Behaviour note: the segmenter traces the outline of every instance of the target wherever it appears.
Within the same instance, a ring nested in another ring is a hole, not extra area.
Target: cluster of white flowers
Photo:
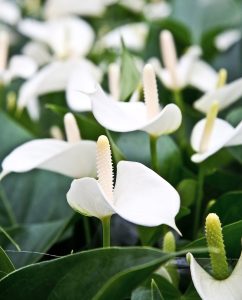
[[[141,61],[142,84],[144,92],[144,101],[139,101],[139,86],[128,102],[120,102],[120,63],[116,62],[109,66],[95,65],[88,57],[92,49],[120,48],[122,38],[127,48],[136,51],[144,48],[149,29],[148,25],[143,22],[129,24],[116,28],[97,38],[93,29],[89,23],[80,17],[94,17],[102,15],[109,6],[115,4],[115,0],[95,0],[89,1],[67,0],[48,0],[45,4],[41,21],[33,18],[22,18],[19,7],[8,0],[1,0],[0,20],[7,25],[0,28],[0,80],[6,86],[16,77],[26,79],[19,90],[17,98],[17,108],[19,113],[26,107],[31,118],[37,122],[40,116],[38,96],[52,92],[65,91],[68,108],[77,112],[91,111],[96,119],[104,128],[117,132],[143,131],[155,138],[176,131],[181,125],[183,108],[171,103],[161,108],[156,83],[156,75],[165,87],[174,92],[179,92],[187,86],[192,86],[204,94],[194,102],[194,108],[208,115],[194,126],[191,135],[191,144],[196,153],[191,158],[193,162],[200,163],[212,155],[223,147],[242,144],[242,122],[235,128],[224,120],[217,118],[217,113],[242,97],[242,78],[227,84],[224,71],[217,72],[207,63],[201,59],[202,53],[200,47],[193,45],[178,59],[172,33],[164,29],[160,35],[161,54],[164,68],[157,58],[151,58],[146,62]],[[105,136],[101,136],[97,142],[82,140],[78,126],[73,115],[69,113],[64,116],[64,122],[67,141],[55,139],[39,139],[28,142],[15,149],[2,162],[1,179],[11,172],[26,172],[36,168],[56,172],[74,178],[67,196],[67,201],[73,209],[83,214],[101,219],[116,213],[128,221],[145,226],[169,225],[180,234],[174,220],[180,208],[180,197],[176,190],[164,179],[152,170],[137,162],[122,161],[118,163],[116,179],[114,188],[112,162],[109,142]],[[223,299],[213,296],[221,292],[226,299],[241,299],[236,294],[231,298],[228,291],[236,287],[240,291],[242,257],[230,278],[223,281],[216,280],[202,270],[191,255],[190,259],[192,278],[198,291],[204,299]],[[119,4],[135,12],[142,12],[149,21],[165,17],[171,13],[169,4],[161,0],[148,5],[142,0],[130,1],[122,0]],[[22,49],[22,54],[9,57],[9,48],[14,38],[8,26],[16,26],[17,32],[29,39]],[[216,38],[218,48],[225,50],[242,37],[234,30]],[[102,89],[101,84],[104,73],[108,69],[110,95]]]

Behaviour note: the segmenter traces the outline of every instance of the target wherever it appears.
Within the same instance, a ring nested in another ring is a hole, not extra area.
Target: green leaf
[[[121,72],[120,85],[121,83],[120,92],[120,100],[123,101],[127,99],[135,90],[138,86],[140,82],[141,78],[140,74],[135,64],[134,59],[127,49],[124,44],[124,42],[122,42],[122,46],[121,65]]]
[[[154,300],[165,300],[165,299],[162,294],[154,279],[152,279],[151,282],[151,292],[152,296],[151,299]]]
[[[172,17],[180,21],[192,29],[194,42],[199,44],[202,34],[205,32],[212,29],[222,27],[230,27],[235,26],[241,22],[241,12],[240,5],[234,0],[220,0],[206,1],[182,0],[184,1],[177,0],[173,0],[173,10]]]
[[[148,248],[143,248],[135,247],[133,248],[118,248],[100,249],[88,251],[67,256],[62,258],[25,267],[12,273],[0,281],[0,298],[4,298],[4,300],[13,299],[23,300],[33,299],[37,300],[48,299],[80,299],[84,300],[95,299],[95,300],[120,299],[130,295],[131,291],[149,276],[161,264],[166,262],[170,257],[159,250]]]
[[[2,237],[0,239],[0,243],[4,248],[9,250],[9,255],[11,259],[16,267],[21,267],[34,262],[38,261],[58,239],[68,224],[68,220],[58,220],[60,221],[46,222],[33,224],[12,226],[7,231],[10,236],[21,246],[21,251],[16,251],[11,244],[6,238]]]
[[[226,251],[228,257],[231,258],[237,258],[240,256],[241,250],[241,246],[242,226],[242,221],[239,221],[234,223],[227,225],[223,227],[223,233]],[[207,246],[205,237],[203,237],[192,242],[185,247],[185,249],[201,247],[205,247]]]
[[[45,171],[37,170],[21,174],[11,174],[4,178],[0,185],[0,225],[5,231],[19,246],[23,252],[17,252],[11,241],[2,234],[0,236],[0,245],[6,249],[11,250],[10,256],[16,267],[19,267],[39,260],[43,255],[42,253],[47,251],[57,240],[61,235],[65,229],[73,215],[73,212],[67,204],[65,195],[70,185],[71,179],[60,175]],[[3,113],[0,113],[0,123],[2,130],[0,137],[0,157],[1,159],[10,152],[13,148],[26,141],[31,139],[31,135],[28,133]]]
[[[153,274],[152,278],[155,280],[157,286],[160,291],[165,299],[173,300],[177,300],[181,298],[181,294],[179,290],[174,287],[168,280],[161,276],[157,274]]]
[[[14,121],[8,117],[5,113],[1,112],[0,113],[0,126],[1,130],[0,143],[0,161],[13,149],[20,144],[25,142],[31,139],[32,135]]]
[[[139,131],[136,132],[124,133],[119,134],[117,133],[110,133],[115,143],[124,155],[127,160],[140,162],[150,167],[150,158],[149,137],[147,133]],[[159,167],[160,171],[160,175],[170,182],[171,184],[175,184],[179,182],[182,170],[182,160],[180,151],[176,144],[170,136],[161,136],[158,140],[157,144],[158,150]]]
[[[210,212],[212,212],[216,213],[219,217],[222,224],[225,225],[233,223],[241,220],[242,212],[242,200],[241,202],[242,196],[242,192],[231,192],[225,194],[218,198],[214,205],[210,208]]]
[[[183,179],[179,184],[177,188],[178,193],[180,194],[181,200],[181,204],[184,206],[191,206],[195,200],[197,191],[197,181],[193,179]]]
[[[0,248],[0,279],[4,277],[8,274],[14,271],[15,269],[13,264],[8,256],[2,248],[1,246]]]
[[[133,291],[131,298],[131,300],[150,300],[151,296],[151,292],[150,288],[149,288],[145,286],[140,286],[142,287],[139,287]]]

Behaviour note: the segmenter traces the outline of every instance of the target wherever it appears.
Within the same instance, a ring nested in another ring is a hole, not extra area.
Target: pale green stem
[[[194,220],[193,233],[193,237],[196,238],[198,229],[200,223],[201,215],[201,210],[203,195],[203,189],[205,173],[204,171],[204,167],[200,165],[199,167],[198,176],[198,181],[196,198],[195,209]]]
[[[173,92],[175,103],[181,110],[183,113],[185,109],[184,107],[184,103],[181,91],[179,90],[173,90]]]
[[[101,220],[102,222],[103,241],[103,248],[110,247],[110,222],[111,218],[112,217],[108,216],[106,217]]]
[[[149,136],[150,140],[150,147],[151,161],[151,165],[153,170],[157,173],[159,173],[159,165],[158,160],[157,143],[158,137],[151,135]]]
[[[183,121],[180,127],[177,132],[178,134],[179,143],[182,148],[182,149],[186,148],[187,141],[186,132],[186,128],[185,123],[183,118]],[[185,110],[185,107],[181,91],[179,90],[173,90],[174,99],[175,103],[180,109],[182,113],[184,119]]]
[[[86,240],[86,244],[89,245],[91,244],[91,237],[90,226],[88,217],[84,216],[83,217],[83,223],[85,235]]]

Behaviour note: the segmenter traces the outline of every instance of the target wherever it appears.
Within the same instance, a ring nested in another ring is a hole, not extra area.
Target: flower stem
[[[186,148],[187,138],[186,133],[186,129],[185,122],[183,121],[180,127],[177,132],[178,133],[178,137],[179,143],[182,149],[184,149]],[[185,107],[182,95],[180,90],[174,90],[173,92],[175,104],[179,107],[183,115],[185,114]]]
[[[204,180],[205,174],[203,166],[200,165],[199,168],[198,175],[198,179],[197,194],[195,206],[195,211],[194,220],[193,233],[194,239],[197,235],[197,233],[198,227],[200,222],[201,210],[203,195],[203,190]]]
[[[151,161],[151,165],[153,170],[157,173],[159,173],[158,157],[157,148],[157,143],[158,137],[151,135],[150,136],[150,147]]]
[[[88,217],[84,216],[83,217],[83,223],[85,235],[86,240],[86,244],[89,245],[91,244],[91,237],[90,226]]]
[[[175,103],[181,110],[183,113],[185,109],[184,107],[184,103],[182,95],[180,90],[174,90],[173,92]]]
[[[112,217],[108,216],[106,217],[101,220],[102,222],[103,239],[103,248],[108,247],[110,247],[110,222],[111,218]]]

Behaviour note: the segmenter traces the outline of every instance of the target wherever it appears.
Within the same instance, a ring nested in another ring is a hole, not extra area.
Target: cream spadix
[[[154,118],[159,114],[160,110],[160,109],[157,86],[156,82],[155,73],[153,68],[152,65],[148,64],[144,66],[143,73],[143,78],[144,96],[147,112],[147,119],[150,120]]]
[[[108,78],[109,90],[111,95],[114,100],[119,100],[120,94],[120,67],[117,63],[113,63],[109,65],[108,70]]]
[[[73,181],[67,195],[67,200],[71,207],[80,213],[102,219],[116,213],[125,219],[133,223],[148,226],[156,226],[162,224],[167,224],[179,232],[175,224],[175,217],[179,210],[180,204],[180,200],[179,195],[171,185],[156,173],[143,165],[139,163],[126,161],[122,161],[118,163],[116,181],[113,188],[113,177],[110,146],[108,140],[105,136],[100,136],[97,142],[97,164],[98,180],[91,178],[84,178]]]
[[[200,144],[200,149],[199,149],[201,153],[205,152],[207,149],[208,148],[212,133],[215,121],[218,113],[218,109],[219,105],[217,101],[214,101],[207,115],[206,120],[206,121]]]
[[[172,80],[172,84],[174,88],[175,89],[179,88],[176,70],[177,68],[177,58],[176,49],[173,36],[172,36],[171,32],[167,30],[163,30],[160,34],[160,41],[162,52],[163,61],[166,68],[169,72]]]
[[[156,72],[162,83],[169,89],[175,91],[180,90],[184,88],[189,85],[197,88],[202,91],[207,91],[213,89],[216,84],[217,80],[217,74],[215,70],[205,62],[200,59],[202,52],[201,48],[197,46],[192,46],[188,48],[182,56],[178,60],[177,56],[175,44],[173,36],[171,32],[167,30],[163,30],[160,34],[160,41],[161,55],[163,59],[164,67],[163,67],[158,59],[154,57],[150,59],[150,63],[154,66]]]
[[[5,70],[7,66],[7,62],[9,47],[9,34],[5,31],[0,31],[0,72],[1,72]]]
[[[66,113],[64,117],[64,123],[66,135],[67,141],[70,143],[76,143],[80,141],[81,140],[81,136],[80,131],[77,124],[76,120],[73,114],[71,113]]]
[[[29,171],[36,168],[56,172],[68,176],[76,178],[87,176],[96,176],[95,156],[96,152],[96,143],[92,141],[84,141],[80,140],[80,133],[73,115],[71,113],[64,116],[65,121],[66,135],[69,141],[65,141],[54,139],[40,139],[29,141],[13,150],[2,162],[2,177],[11,172],[15,172],[20,173]]]

